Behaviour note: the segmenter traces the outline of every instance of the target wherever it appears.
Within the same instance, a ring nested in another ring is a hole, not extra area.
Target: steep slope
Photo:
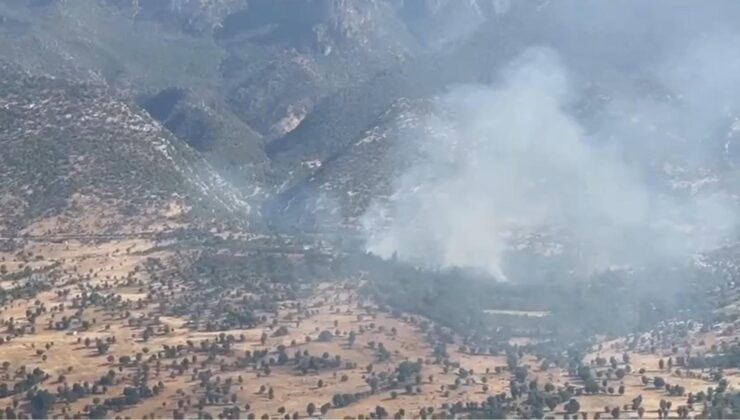
[[[443,92],[451,86],[462,83],[488,82],[497,69],[508,61],[519,50],[525,46],[538,43],[542,38],[529,26],[523,26],[522,21],[529,13],[529,7],[520,7],[500,16],[495,9],[488,10],[489,15],[481,17],[487,23],[479,26],[473,25],[471,33],[445,48],[427,49],[415,56],[377,73],[372,78],[361,80],[322,99],[294,130],[267,145],[267,151],[279,173],[283,176],[284,187],[290,188],[312,176],[318,167],[310,162],[325,162],[336,159],[348,150],[353,143],[362,138],[365,131],[373,128],[377,120],[393,107],[395,102],[403,98],[414,101],[427,99]]]
[[[86,2],[14,0],[0,3],[0,56],[27,69],[70,79],[100,80],[127,92],[145,107],[173,90],[186,92],[173,106],[170,112],[152,114],[181,138],[198,149],[228,179],[251,195],[253,184],[259,183],[268,190],[270,183],[264,176],[268,161],[263,150],[263,136],[271,140],[291,131],[321,99],[336,90],[365,79],[410,55],[416,44],[388,1],[352,1],[326,0],[305,3],[302,15],[293,2],[230,0],[207,1],[141,2],[126,0],[101,0]]]
[[[588,8],[601,25],[598,37],[587,37],[593,26],[573,23],[567,19],[580,13],[580,2],[542,2],[515,3],[503,12],[488,11],[484,23],[461,42],[441,50],[432,49],[323,99],[293,131],[268,145],[267,151],[282,182],[280,194],[271,204],[271,214],[285,215],[289,226],[313,221],[317,209],[334,223],[354,223],[373,199],[386,200],[393,191],[389,186],[408,162],[404,157],[414,158],[414,148],[408,146],[409,140],[427,135],[399,128],[424,116],[424,103],[462,84],[491,85],[507,64],[531,47],[553,49],[563,62],[579,99],[565,111],[573,116],[595,142],[613,142],[644,175],[650,187],[684,199],[698,193],[737,194],[737,117],[727,111],[733,108],[735,96],[717,89],[712,76],[694,79],[676,73],[696,71],[708,75],[712,73],[691,63],[711,62],[703,52],[687,52],[680,48],[676,54],[656,53],[656,46],[674,47],[674,43],[693,44],[692,49],[721,48],[728,40],[712,38],[696,47],[694,37],[700,32],[695,21],[684,27],[671,25],[671,36],[651,32],[650,20],[636,19],[629,7]],[[681,20],[681,13],[659,2],[647,6],[650,11],[658,11],[656,24]],[[731,16],[734,6],[724,2],[719,9],[705,12],[712,16],[725,9]],[[618,27],[635,21],[635,33],[622,34]],[[697,105],[709,91],[719,99]],[[727,65],[729,74],[735,64],[731,58]],[[715,76],[731,79],[722,73]]]
[[[374,198],[384,200],[390,195],[392,181],[417,153],[405,144],[411,138],[422,139],[424,135],[422,120],[428,112],[431,99],[458,84],[490,82],[493,74],[523,47],[542,40],[530,28],[521,26],[522,15],[527,15],[527,9],[510,11],[500,18],[493,12],[494,23],[480,26],[475,32],[453,47],[429,51],[379,73],[368,81],[355,84],[323,99],[294,130],[266,146],[277,177],[282,181],[278,193],[268,204],[268,214],[275,216],[275,223],[291,226],[309,226],[316,222],[314,211],[319,211],[330,223],[354,224]]]
[[[5,235],[63,233],[110,233],[162,230],[185,224],[205,222],[216,216],[247,221],[250,208],[200,156],[170,134],[135,105],[120,99],[107,87],[73,82],[44,76],[33,76],[4,63],[0,68],[0,119],[3,129],[0,135],[0,178],[0,230]]]
[[[430,111],[430,101],[401,98],[395,102],[375,120],[373,124],[332,159],[305,162],[305,170],[316,170],[312,175],[282,193],[271,202],[271,212],[279,224],[303,228],[339,224],[357,227],[359,218],[375,200],[387,200],[393,191],[393,181],[401,175],[402,171],[422,156],[421,151],[414,151],[409,146],[409,141],[415,138],[422,138],[430,133],[425,130],[424,119]]]
[[[129,0],[63,1],[12,0],[0,3],[0,56],[25,68],[70,79],[101,80],[128,93],[177,136],[199,150],[222,175],[247,194],[254,194],[254,184],[266,192],[284,180],[285,165],[269,172],[270,161],[264,148],[279,149],[308,137],[322,136],[324,131],[304,128],[298,136],[288,135],[310,115],[309,128],[339,107],[354,106],[372,92],[368,107],[356,107],[356,115],[341,115],[348,123],[338,121],[327,142],[350,141],[366,127],[353,127],[352,118],[368,123],[399,96],[414,96],[396,91],[416,75],[438,65],[436,53],[445,51],[467,36],[489,15],[508,9],[507,0],[425,0],[412,2],[399,0],[312,0],[304,2],[261,0],[187,0],[147,2]],[[156,103],[173,91],[182,93],[166,112],[158,112]],[[432,52],[432,57],[404,70],[415,58]],[[444,62],[447,74],[455,72],[456,66]],[[427,87],[439,81],[433,75]],[[392,73],[403,72],[399,79]]]
[[[221,79],[219,67],[226,54],[210,37],[185,32],[167,21],[153,21],[143,10],[139,16],[130,7],[134,2],[109,2],[105,1],[83,2],[35,2],[21,0],[0,3],[0,56],[32,72],[45,73],[72,80],[105,82],[135,99],[146,108],[173,89],[187,93],[173,103],[169,112],[152,112],[162,124],[167,124],[178,137],[195,147],[220,171],[238,186],[249,186],[263,180],[261,166],[265,163],[261,136],[237,118],[225,103],[219,89]],[[146,4],[166,4],[169,8],[170,2],[146,2]]]
[[[153,95],[143,95],[139,97],[139,103],[150,115],[167,129],[202,155],[227,179],[236,187],[249,194],[254,194],[265,183],[264,174],[267,163],[262,148],[262,136],[230,112],[227,105],[217,97],[203,93],[195,93],[190,89],[166,88]]]

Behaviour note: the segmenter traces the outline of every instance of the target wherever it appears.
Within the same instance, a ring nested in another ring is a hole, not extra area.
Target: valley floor
[[[461,337],[453,334],[446,346],[446,358],[434,353],[433,325],[415,314],[388,314],[358,294],[357,284],[340,279],[323,281],[293,298],[278,298],[276,306],[257,312],[258,326],[218,330],[193,323],[199,314],[172,315],[168,307],[192,294],[206,293],[178,280],[178,261],[189,257],[149,239],[139,238],[93,241],[89,239],[58,242],[26,241],[22,246],[0,252],[4,304],[0,309],[3,342],[0,346],[0,407],[7,407],[5,415],[44,411],[49,417],[96,416],[143,418],[211,416],[272,418],[317,416],[358,418],[371,416],[434,417],[463,416],[500,394],[511,394],[511,381],[515,376],[504,354],[469,354]],[[620,406],[622,416],[637,417],[631,402],[640,394],[645,417],[657,417],[661,399],[672,402],[672,417],[677,407],[686,405],[687,397],[719,385],[709,370],[658,367],[660,363],[688,349],[633,347],[629,349],[625,338],[599,343],[583,361],[595,371],[606,392],[590,395],[575,393],[582,417],[610,417],[609,411]],[[542,389],[551,384],[554,390],[584,387],[582,378],[569,374],[567,367],[543,366],[541,360],[523,350],[518,365],[527,368],[527,381]],[[738,344],[738,324],[716,331],[692,332],[687,342],[693,354],[708,351],[714,346]],[[237,302],[262,293],[283,293],[259,282],[253,291],[226,291]],[[685,389],[674,397],[654,385],[655,376]],[[736,368],[723,371],[729,389],[740,389],[740,371]],[[551,409],[544,408],[544,416],[563,417],[566,408],[562,400]],[[55,397],[52,402],[33,397],[43,388]],[[227,307],[209,307],[208,314],[232,311]],[[689,416],[701,414],[703,403],[696,402]],[[618,361],[612,367],[602,361],[613,357]],[[629,363],[623,361],[623,353],[629,352]],[[525,350],[526,337],[518,340]]]

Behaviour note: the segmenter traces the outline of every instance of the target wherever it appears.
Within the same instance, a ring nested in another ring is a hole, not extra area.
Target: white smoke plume
[[[703,54],[719,55],[716,50],[738,44],[725,37],[722,43],[697,44],[682,57],[672,57],[660,71],[659,83],[668,97],[624,94],[613,88],[600,114],[585,119],[578,111],[593,93],[583,77],[574,76],[554,49],[530,48],[499,72],[497,80],[490,85],[455,86],[434,101],[434,108],[416,138],[400,139],[399,153],[413,153],[423,156],[398,179],[389,202],[375,204],[364,217],[368,251],[430,267],[477,267],[500,279],[506,279],[505,258],[534,235],[548,236],[549,245],[539,252],[557,254],[565,247],[577,255],[576,268],[589,272],[617,265],[635,265],[666,258],[683,257],[718,245],[732,235],[736,224],[733,199],[710,181],[709,186],[680,195],[666,188],[660,176],[668,178],[666,166],[693,163],[703,134],[716,134],[735,104],[734,97],[716,88],[733,83],[740,73],[740,55],[732,52],[731,68],[714,72],[701,59]],[[718,109],[702,109],[709,101],[708,94],[723,102]],[[695,166],[702,167],[708,162],[702,157]]]

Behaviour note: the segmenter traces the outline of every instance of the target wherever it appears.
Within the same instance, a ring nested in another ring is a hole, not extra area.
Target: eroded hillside
[[[33,76],[4,63],[0,85],[0,115],[3,127],[0,144],[4,151],[0,157],[2,212],[1,221],[4,235],[73,233],[94,234],[167,230],[189,223],[196,215],[205,221],[218,215],[248,220],[250,207],[200,156],[165,130],[135,105],[117,96],[106,86],[70,82],[45,76]]]

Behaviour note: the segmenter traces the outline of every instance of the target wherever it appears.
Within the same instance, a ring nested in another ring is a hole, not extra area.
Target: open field
[[[562,417],[571,395],[579,402],[579,415],[609,417],[616,406],[622,415],[637,416],[632,399],[642,396],[643,417],[657,417],[661,400],[670,401],[673,409],[685,405],[688,397],[718,386],[716,371],[709,369],[659,368],[659,362],[686,353],[711,353],[713,349],[738,343],[738,325],[700,331],[698,325],[679,336],[663,335],[624,338],[596,343],[582,361],[589,369],[600,390],[585,392],[584,375],[561,363],[548,363],[532,349],[539,340],[515,336],[504,346],[486,353],[473,352],[465,346],[465,338],[418,315],[385,312],[358,292],[363,282],[332,279],[288,289],[281,282],[267,284],[245,278],[236,286],[214,285],[210,292],[206,283],[187,279],[181,261],[195,258],[190,253],[172,249],[148,239],[136,238],[103,242],[68,241],[57,243],[29,241],[21,248],[0,253],[5,272],[1,286],[7,293],[0,314],[3,330],[1,381],[5,385],[0,404],[24,412],[30,411],[27,389],[46,389],[56,397],[48,409],[48,416],[171,417],[191,416],[302,417],[324,413],[329,417],[391,416],[422,417],[471,415],[497,397],[511,405],[512,384],[522,381],[544,397],[560,395],[551,408],[544,407],[543,415]],[[251,309],[243,327],[214,326],[222,313],[232,313],[236,301]],[[740,389],[740,371],[728,368],[721,373],[729,389]],[[655,386],[655,377],[683,389],[673,394]],[[192,298],[206,292],[213,300],[202,305]],[[284,294],[269,305],[256,304],[274,294]],[[694,403],[690,415],[700,414],[703,403]],[[524,403],[513,414],[530,415]],[[191,301],[193,314],[186,308],[172,309]],[[200,315],[213,321],[197,321]]]

